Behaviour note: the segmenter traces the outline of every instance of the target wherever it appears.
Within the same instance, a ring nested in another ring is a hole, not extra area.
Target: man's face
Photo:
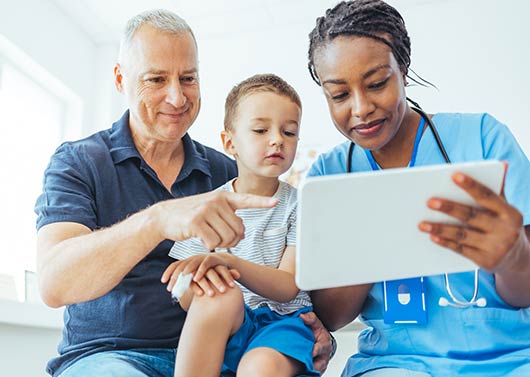
[[[179,34],[173,34],[145,25],[140,28],[134,36],[130,46],[124,53],[121,62],[115,68],[116,85],[119,91],[125,94],[130,110],[130,125],[135,139],[139,138],[147,142],[170,142],[179,141],[197,117],[200,107],[200,96],[197,51],[195,43],[190,33],[184,31]]]

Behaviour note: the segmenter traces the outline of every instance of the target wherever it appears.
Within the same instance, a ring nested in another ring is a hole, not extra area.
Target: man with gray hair
[[[171,262],[168,252],[174,242],[197,236],[210,251],[218,247],[234,247],[245,235],[241,219],[235,213],[236,209],[270,207],[276,204],[275,199],[213,190],[237,175],[235,163],[226,156],[191,139],[187,133],[200,110],[200,97],[196,40],[187,23],[170,11],[156,10],[142,13],[128,22],[120,47],[119,61],[114,68],[116,88],[126,97],[129,109],[112,127],[79,141],[63,143],[56,151],[45,172],[43,191],[37,200],[37,269],[41,294],[45,303],[53,307],[66,306],[63,338],[58,348],[59,356],[49,362],[47,370],[52,376],[173,376],[175,354],[185,315],[180,306],[172,303],[169,294],[160,280],[163,271]],[[306,318],[317,339],[315,368],[325,369],[331,349],[329,335],[313,314]],[[217,268],[209,271],[204,279],[193,287],[196,292],[211,286],[216,295],[217,281],[231,281],[238,272]]]

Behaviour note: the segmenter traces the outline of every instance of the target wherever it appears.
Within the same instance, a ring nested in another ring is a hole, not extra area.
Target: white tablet
[[[439,246],[429,240],[429,235],[418,230],[418,223],[423,220],[455,223],[455,219],[426,207],[427,200],[435,195],[463,203],[474,203],[471,197],[452,182],[451,176],[455,171],[468,174],[498,193],[501,189],[505,167],[501,162],[491,160],[477,162],[394,169],[308,178],[299,190],[296,263],[296,282],[301,289],[308,290],[342,286],[470,270],[476,268],[471,261],[448,249]]]

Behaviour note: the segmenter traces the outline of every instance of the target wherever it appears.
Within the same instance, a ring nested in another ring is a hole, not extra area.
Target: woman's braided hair
[[[338,36],[355,36],[368,37],[386,44],[391,50],[396,60],[405,74],[409,72],[411,50],[410,41],[403,18],[395,8],[380,0],[356,0],[352,1],[343,1],[325,12],[325,16],[317,18],[315,27],[309,35],[310,41],[308,56],[309,60],[308,66],[311,77],[319,86],[320,84],[314,64],[315,51],[324,46]],[[424,85],[413,78],[410,79],[415,82]],[[420,78],[424,82],[428,82]]]

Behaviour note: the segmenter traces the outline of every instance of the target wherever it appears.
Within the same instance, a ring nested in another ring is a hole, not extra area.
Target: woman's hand
[[[470,259],[479,266],[491,272],[496,272],[511,266],[518,266],[517,255],[511,252],[523,229],[523,218],[520,212],[506,201],[502,193],[499,195],[472,178],[461,173],[455,173],[452,178],[454,182],[468,193],[476,201],[477,206],[466,205],[440,198],[430,198],[427,203],[429,208],[442,212],[463,222],[463,225],[436,223],[423,221],[419,225],[420,230],[430,234],[431,241],[452,250]]]
[[[230,268],[229,260],[230,254],[213,252],[211,253],[198,255],[170,264],[161,277],[161,283],[168,283],[167,290],[171,292],[180,274],[193,274],[191,287],[195,295],[201,295],[205,293],[210,296],[215,295],[214,287],[220,293],[224,293],[228,287],[235,287],[234,279],[239,279],[240,275],[238,271]]]

